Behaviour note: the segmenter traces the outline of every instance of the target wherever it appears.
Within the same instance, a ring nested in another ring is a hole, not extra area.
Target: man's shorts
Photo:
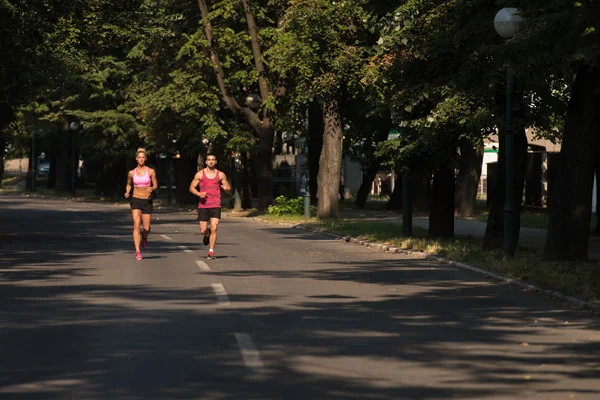
[[[144,199],[133,197],[132,197],[130,201],[130,205],[132,210],[141,210],[143,215],[144,214],[152,214],[153,210],[153,203],[152,199]]]
[[[217,208],[198,208],[198,216],[197,220],[200,221],[207,222],[212,218],[220,219],[221,217],[221,208],[219,207]]]

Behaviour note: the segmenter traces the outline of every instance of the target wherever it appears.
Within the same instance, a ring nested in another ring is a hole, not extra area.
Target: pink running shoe
[[[142,257],[141,252],[136,252],[136,261],[141,261],[142,259]]]
[[[141,244],[142,248],[146,248],[147,246],[147,239],[142,239],[142,240]]]

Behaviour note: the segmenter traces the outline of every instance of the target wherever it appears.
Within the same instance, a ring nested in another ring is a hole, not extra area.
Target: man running
[[[215,155],[208,155],[206,159],[206,167],[195,174],[194,178],[189,187],[189,191],[200,198],[198,209],[198,218],[201,232],[204,236],[203,241],[204,246],[210,244],[207,259],[215,259],[214,250],[217,239],[217,231],[221,215],[221,189],[228,192],[231,188],[224,173],[215,168],[217,161]],[[210,220],[210,227],[207,225]]]

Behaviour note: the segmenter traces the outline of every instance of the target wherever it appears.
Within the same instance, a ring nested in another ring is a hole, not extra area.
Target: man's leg
[[[202,235],[205,235],[207,232],[208,225],[208,221],[201,221],[199,222],[200,226],[200,230]]]
[[[217,232],[220,219],[216,218],[211,218],[210,220],[211,224],[210,243],[210,250],[208,251],[214,250],[216,244],[217,238]]]
[[[199,208],[198,211],[198,219],[200,227],[201,234],[204,236],[203,239],[203,243],[204,245],[208,245],[210,230],[208,227],[208,210],[206,209]]]

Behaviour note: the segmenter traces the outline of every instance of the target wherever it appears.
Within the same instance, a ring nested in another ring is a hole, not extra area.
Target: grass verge
[[[484,250],[480,239],[458,237],[447,240],[430,238],[425,229],[413,228],[413,238],[402,237],[402,228],[400,224],[367,221],[354,219],[345,219],[330,221],[320,221],[314,218],[307,221],[301,216],[272,216],[266,215],[261,218],[274,223],[285,223],[300,224],[312,230],[337,234],[341,236],[350,236],[362,240],[390,245],[400,248],[421,251],[451,260],[462,262],[504,275],[526,281],[542,288],[556,290],[566,295],[575,296],[591,301],[598,301],[600,297],[600,264],[596,262],[543,262],[541,251],[525,248],[519,248],[514,260],[503,260],[503,251],[492,251]]]
[[[6,187],[7,186],[12,186],[17,184],[23,180],[25,178],[21,176],[15,176],[13,177],[6,178],[2,180],[2,186]]]
[[[531,212],[522,212],[521,217],[520,228],[542,229],[548,229],[549,216],[547,214]],[[595,229],[597,222],[597,218],[596,214],[592,214],[590,221],[590,231],[595,233]],[[487,212],[477,215],[476,218],[478,221],[487,223],[488,217],[488,213]]]

